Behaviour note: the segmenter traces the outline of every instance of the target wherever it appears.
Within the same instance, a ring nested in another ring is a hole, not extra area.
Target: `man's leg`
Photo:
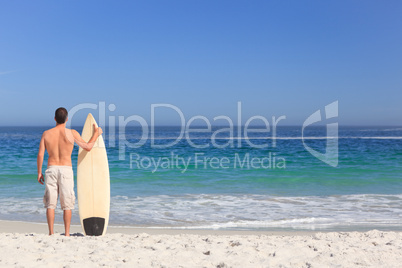
[[[70,226],[72,215],[72,211],[70,210],[64,210],[64,214],[63,216],[65,228],[65,236],[70,236]]]
[[[48,208],[46,213],[47,217],[48,226],[49,230],[49,235],[53,235],[54,233],[53,227],[54,227],[55,210],[53,209]]]
[[[74,208],[75,201],[74,186],[74,175],[72,167],[66,167],[60,168],[60,174],[62,178],[60,181],[60,199],[61,207],[63,210],[63,215],[65,230],[65,236],[70,236],[70,226],[72,215],[72,211]]]

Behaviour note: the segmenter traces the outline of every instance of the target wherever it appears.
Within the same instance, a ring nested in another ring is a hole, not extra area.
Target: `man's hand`
[[[101,127],[96,127],[95,123],[94,125],[93,123],[94,130],[94,134],[97,134],[98,137],[102,135],[103,133],[103,131]]]
[[[74,130],[72,130],[72,133],[74,137],[74,141],[83,149],[90,152],[95,144],[95,142],[98,138],[100,136],[103,134],[103,131],[101,127],[96,127],[95,123],[94,125],[93,123],[93,132],[92,136],[88,142],[84,141],[78,132]]]
[[[38,178],[37,179],[39,183],[43,185],[44,183],[44,177],[42,173],[40,173],[39,175],[38,173]]]

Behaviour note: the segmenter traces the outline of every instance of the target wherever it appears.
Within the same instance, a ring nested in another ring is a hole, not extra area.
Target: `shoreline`
[[[312,235],[319,232],[322,233],[327,233],[332,231],[312,230],[296,230],[292,231],[272,230],[236,230],[214,229],[178,229],[151,227],[153,228],[145,227],[118,226],[108,225],[107,234],[124,234],[131,235],[145,233],[152,235],[178,235],[182,234],[205,235],[264,235],[291,236]],[[47,223],[42,223],[19,221],[0,220],[0,233],[28,233],[47,234],[48,230]],[[84,234],[81,225],[70,225],[70,234]],[[64,225],[59,223],[55,223],[54,228],[55,234],[64,234]]]
[[[118,233],[131,235],[135,234],[146,233],[151,235],[158,234],[174,235],[183,234],[212,235],[273,235],[288,236],[313,235],[317,233],[350,233],[355,232],[362,233],[375,230],[383,232],[402,232],[401,228],[389,228],[382,226],[366,226],[357,228],[348,227],[350,228],[306,229],[275,228],[265,229],[226,229],[222,228],[218,229],[206,228],[184,228],[149,226],[131,226],[109,225],[106,233],[114,234]],[[47,223],[43,222],[34,222],[15,220],[0,220],[0,233],[47,233],[48,231]],[[80,224],[70,224],[70,234],[84,234]],[[54,230],[56,234],[64,234],[64,227],[63,223],[57,222],[54,225]]]
[[[399,267],[402,262],[402,232],[388,232],[373,230],[366,232],[332,232],[310,231],[305,232],[209,230],[181,230],[109,226],[106,236],[84,236],[81,227],[77,225],[71,226],[71,237],[65,237],[63,224],[55,224],[55,235],[48,236],[46,223],[0,221],[0,267],[40,267],[44,266],[59,267],[95,267],[100,266],[117,267],[217,267],[221,268],[236,267],[390,267]]]

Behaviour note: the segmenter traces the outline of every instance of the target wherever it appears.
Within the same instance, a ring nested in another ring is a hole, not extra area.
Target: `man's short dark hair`
[[[62,124],[65,123],[68,116],[68,112],[67,111],[64,107],[62,107],[58,108],[55,112],[55,119],[58,124]]]

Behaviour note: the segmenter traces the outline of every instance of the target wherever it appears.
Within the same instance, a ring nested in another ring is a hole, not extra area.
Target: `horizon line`
[[[398,127],[402,128],[402,125],[368,125],[340,124],[337,126],[342,127]],[[0,127],[55,127],[55,125],[0,125]],[[187,126],[183,125],[148,125],[148,127],[181,127],[185,128]],[[288,125],[278,125],[275,127],[302,127],[302,125],[290,124]],[[317,124],[315,125],[311,125],[307,127],[324,127],[328,124]],[[224,125],[211,125],[211,127],[221,127],[230,128],[230,126]],[[254,125],[252,126],[248,126],[248,128],[267,127],[264,125]],[[142,126],[127,126],[127,125],[123,127],[136,128],[142,128]],[[78,127],[79,128],[84,126],[82,125],[72,125],[74,126],[69,126],[74,128]],[[192,127],[207,127],[204,125],[192,125]],[[110,128],[110,125],[106,125],[102,127]],[[233,127],[238,127],[240,126],[237,125],[233,125]],[[115,128],[121,127],[117,125],[116,124]],[[245,127],[245,125],[241,125],[240,127],[244,127]],[[271,128],[271,124],[269,127]],[[189,128],[192,129],[194,128]]]

